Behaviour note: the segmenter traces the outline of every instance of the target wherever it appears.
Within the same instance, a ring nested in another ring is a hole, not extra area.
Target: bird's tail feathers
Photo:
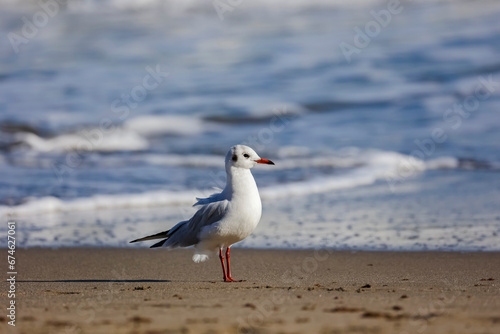
[[[151,246],[150,247],[150,248],[154,248],[161,247],[165,244],[168,239],[169,238],[159,241],[161,242],[156,243]]]
[[[169,235],[170,230],[169,230],[141,238],[131,241],[129,242],[132,243],[144,241],[152,240],[156,239],[167,238],[171,235]],[[163,242],[167,240],[162,241]],[[158,247],[157,245],[156,247]]]
[[[169,230],[152,235],[131,241],[129,242],[131,243],[159,239],[165,239],[158,242],[156,243],[149,247],[152,248],[163,247],[168,240],[170,240],[169,238],[178,231],[179,231],[181,227],[185,226],[189,221],[182,221],[175,226]],[[169,244],[167,247],[172,248],[174,248],[178,246],[180,242],[173,241],[175,242]]]

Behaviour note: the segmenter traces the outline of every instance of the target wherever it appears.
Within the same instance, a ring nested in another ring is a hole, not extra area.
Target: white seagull
[[[250,235],[259,223],[262,211],[261,201],[256,184],[250,169],[258,163],[274,165],[272,161],[260,158],[258,154],[250,147],[242,145],[235,145],[227,153],[225,159],[225,167],[227,175],[226,187],[219,193],[213,194],[207,198],[198,198],[194,206],[202,205],[190,220],[180,222],[169,230],[131,241],[131,243],[135,242],[158,239],[165,239],[151,246],[151,248],[160,247],[170,248],[194,246],[195,250],[193,261],[198,263],[207,260],[209,256],[219,250],[219,256],[223,271],[223,278],[225,282],[236,281],[231,277],[230,264],[230,246],[244,239]],[[225,253],[227,262],[227,270],[224,264],[223,248],[227,248]]]

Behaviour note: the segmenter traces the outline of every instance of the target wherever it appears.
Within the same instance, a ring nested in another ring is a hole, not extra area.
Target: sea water
[[[138,1],[116,0],[92,1],[40,1],[1,0],[0,19],[0,196],[1,231],[7,231],[7,220],[17,221],[19,246],[128,246],[128,240],[167,229],[193,215],[195,198],[207,196],[225,184],[224,155],[230,146],[241,143],[251,146],[263,157],[273,160],[276,166],[257,166],[253,171],[263,202],[263,217],[255,233],[239,245],[248,247],[365,249],[382,250],[500,250],[500,4],[496,1],[242,1]]]

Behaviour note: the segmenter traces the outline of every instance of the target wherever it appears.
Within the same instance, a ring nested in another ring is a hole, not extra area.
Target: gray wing
[[[224,200],[225,198],[224,192],[220,189],[218,188],[213,188],[220,191],[219,193],[215,193],[206,198],[200,198],[196,197],[197,201],[193,206],[204,205]]]
[[[171,229],[165,239],[151,246],[152,248],[157,247],[168,247],[172,248],[177,247],[185,247],[197,244],[199,241],[199,235],[203,228],[211,225],[217,222],[223,218],[227,210],[229,202],[226,198],[218,201],[213,202],[203,205],[193,216],[190,220],[181,222],[179,223]],[[196,205],[201,205],[197,203]]]

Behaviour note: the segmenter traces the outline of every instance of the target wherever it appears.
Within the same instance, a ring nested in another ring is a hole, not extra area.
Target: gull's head
[[[249,169],[255,166],[257,163],[275,165],[271,160],[261,158],[253,149],[247,146],[243,145],[236,145],[231,147],[226,156],[226,168],[231,167],[244,168]]]

